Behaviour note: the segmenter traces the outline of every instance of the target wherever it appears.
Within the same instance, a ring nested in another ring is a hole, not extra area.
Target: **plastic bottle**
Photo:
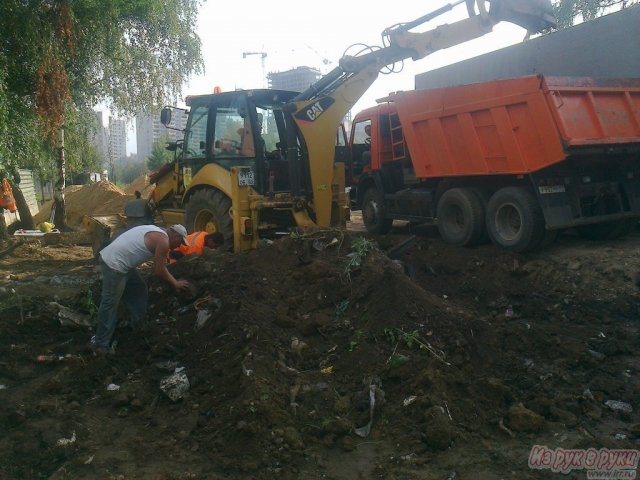
[[[36,361],[39,362],[43,363],[50,362],[54,362],[59,360],[59,356],[55,355],[39,355],[36,357]]]

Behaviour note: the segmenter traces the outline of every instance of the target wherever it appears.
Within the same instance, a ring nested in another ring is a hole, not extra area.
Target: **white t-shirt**
[[[126,273],[143,263],[153,258],[155,252],[151,252],[146,246],[144,240],[146,233],[151,232],[160,232],[166,235],[165,230],[153,225],[144,225],[131,228],[119,236],[110,244],[100,251],[100,257],[107,266],[112,269],[122,273]]]

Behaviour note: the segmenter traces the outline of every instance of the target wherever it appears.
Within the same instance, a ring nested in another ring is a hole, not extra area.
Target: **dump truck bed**
[[[463,86],[397,93],[386,99],[395,105],[417,178],[473,175],[508,174],[528,174],[563,161],[569,156],[640,147],[640,79],[610,80],[597,81],[587,78],[533,76],[488,82]]]

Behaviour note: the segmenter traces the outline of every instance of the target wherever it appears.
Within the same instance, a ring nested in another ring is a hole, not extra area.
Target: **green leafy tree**
[[[640,3],[640,0],[557,0],[554,4],[554,11],[558,24],[558,28],[566,28],[571,26],[578,22],[592,20],[607,13],[630,6],[634,4]]]
[[[157,140],[153,143],[151,155],[147,159],[147,167],[150,172],[156,171],[163,165],[172,161],[173,159],[173,153],[167,150],[166,146],[168,142],[168,137],[162,137]]]
[[[103,0],[4,0],[0,4],[0,108],[9,115],[0,121],[0,135],[11,129],[9,140],[0,140],[0,155],[9,154],[18,159],[28,157],[37,163],[42,162],[42,170],[55,159],[56,185],[54,196],[56,200],[56,224],[64,226],[64,178],[67,167],[73,169],[78,161],[92,161],[85,144],[74,136],[82,131],[83,124],[73,119],[88,114],[92,106],[105,101],[119,114],[132,114],[139,109],[171,103],[179,94],[185,79],[202,70],[200,41],[195,32],[197,10],[201,0]],[[26,134],[19,139],[15,139],[17,132]]]
[[[115,172],[115,176],[118,180],[118,185],[123,187],[131,183],[139,177],[147,172],[147,167],[144,159],[140,159],[132,160],[128,159],[125,161],[117,162],[114,166]]]

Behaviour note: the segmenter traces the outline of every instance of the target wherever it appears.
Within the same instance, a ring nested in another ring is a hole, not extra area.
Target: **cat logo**
[[[315,121],[326,112],[326,110],[336,101],[330,97],[324,97],[304,107],[298,111],[294,117],[304,123],[311,123]]]

